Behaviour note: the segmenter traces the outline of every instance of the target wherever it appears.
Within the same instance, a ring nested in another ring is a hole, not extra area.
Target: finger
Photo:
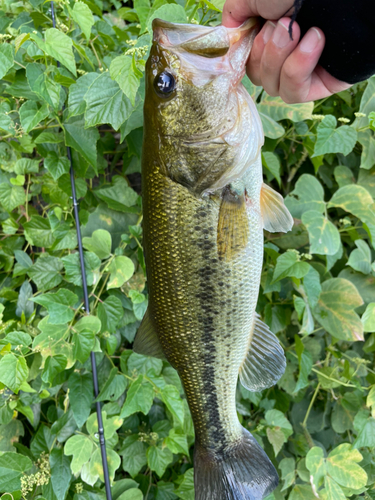
[[[247,18],[254,16],[260,16],[255,6],[256,1],[248,0],[227,0],[223,7],[222,20],[222,24],[227,27],[236,27],[243,23]]]
[[[231,27],[237,27],[249,17],[254,16],[260,16],[266,19],[277,19],[287,13],[291,16],[292,8],[294,3],[293,0],[269,0],[266,2],[263,0],[227,0],[223,9],[222,22],[224,26]]]
[[[247,64],[247,74],[251,80],[255,85],[262,85],[260,70],[261,62],[265,47],[267,43],[270,39],[276,27],[277,21],[267,21],[262,28],[258,34],[255,38],[253,44]]]
[[[290,22],[290,18],[283,18],[278,21],[270,39],[266,44],[261,60],[260,67],[260,75],[263,87],[269,95],[274,96],[279,95],[280,79],[283,66],[286,60],[297,46],[300,35],[300,29],[297,23],[293,24],[292,40],[288,31]]]
[[[326,97],[334,93],[348,88],[351,85],[338,81],[322,68],[316,68],[325,43],[325,38],[323,32],[317,28],[311,28],[302,39],[298,46],[287,59],[284,64],[281,72],[279,92],[283,100],[288,103],[305,102]]]

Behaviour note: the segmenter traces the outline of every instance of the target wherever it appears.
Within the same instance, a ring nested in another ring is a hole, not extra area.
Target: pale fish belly
[[[148,181],[156,184],[148,190],[154,197],[162,193],[157,202],[163,204],[163,216],[153,217],[153,211],[146,208],[150,222],[150,234],[145,233],[145,241],[156,242],[157,248],[145,249],[149,256],[148,267],[150,283],[150,309],[155,320],[160,341],[169,361],[177,369],[182,380],[195,426],[197,442],[204,448],[218,453],[241,439],[242,429],[236,414],[235,396],[239,370],[248,350],[259,289],[263,252],[263,233],[259,205],[259,193],[261,182],[261,166],[259,161],[247,171],[246,182],[248,195],[258,193],[257,198],[250,199],[247,209],[250,235],[247,247],[230,261],[218,259],[217,230],[220,204],[217,200],[206,197],[202,199],[196,198],[180,185],[157,174],[151,175]],[[164,253],[171,255],[162,271],[158,257]]]

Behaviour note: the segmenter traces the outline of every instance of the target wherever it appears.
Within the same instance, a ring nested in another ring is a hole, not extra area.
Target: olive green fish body
[[[184,187],[163,176],[157,169],[151,174],[146,174],[143,181],[148,194],[144,204],[144,235],[150,293],[150,310],[165,356],[178,371],[182,380],[196,430],[196,437],[203,446],[216,450],[241,438],[242,428],[238,421],[235,404],[235,393],[240,366],[248,350],[249,336],[252,328],[259,285],[262,258],[263,232],[260,217],[253,217],[253,224],[249,223],[251,238],[248,246],[236,255],[233,260],[227,261],[218,257],[217,235],[220,201],[217,197],[200,198],[193,195]]]
[[[196,435],[195,458],[195,500],[260,500],[277,485],[277,475],[273,466],[253,437],[238,422],[235,399],[238,376],[245,387],[254,391],[272,386],[282,374],[285,364],[283,352],[276,338],[255,314],[263,256],[263,228],[273,231],[283,231],[290,227],[291,219],[279,195],[262,183],[260,150],[263,140],[262,127],[254,103],[240,82],[244,74],[244,66],[256,31],[253,19],[236,29],[171,24],[154,20],[154,42],[146,68],[145,124],[142,163],[142,182],[144,210],[144,242],[150,305],[135,340],[134,348],[137,352],[167,358],[181,378],[194,423]]]

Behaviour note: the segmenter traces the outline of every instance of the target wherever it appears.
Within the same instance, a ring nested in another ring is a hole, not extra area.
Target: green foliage
[[[52,27],[49,3],[39,0],[1,1],[0,17],[0,233],[0,491],[6,499],[97,500],[104,498],[103,477],[89,352],[96,352],[105,435],[114,500],[193,500],[193,425],[179,378],[167,362],[132,353],[132,343],[148,304],[141,230],[140,163],[143,126],[144,68],[151,42],[150,29],[153,18],[218,25],[224,0],[136,0],[128,5],[116,0],[66,0],[55,2],[57,25]],[[331,500],[375,498],[375,286],[374,242],[375,236],[375,78],[321,102],[290,105],[270,96],[244,78],[244,85],[257,103],[266,137],[262,158],[266,180],[282,193],[296,222],[290,234],[266,234],[265,257],[257,310],[286,348],[287,370],[276,386],[259,394],[238,386],[237,411],[242,424],[252,432],[278,468],[282,482],[268,500]],[[66,147],[72,147],[91,311],[85,312]]]

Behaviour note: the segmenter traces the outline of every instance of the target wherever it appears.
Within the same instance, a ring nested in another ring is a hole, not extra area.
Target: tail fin
[[[243,428],[243,438],[239,443],[219,454],[203,449],[198,443],[196,444],[194,466],[195,500],[261,500],[271,493],[278,485],[278,475],[273,465],[263,450],[252,435]]]

